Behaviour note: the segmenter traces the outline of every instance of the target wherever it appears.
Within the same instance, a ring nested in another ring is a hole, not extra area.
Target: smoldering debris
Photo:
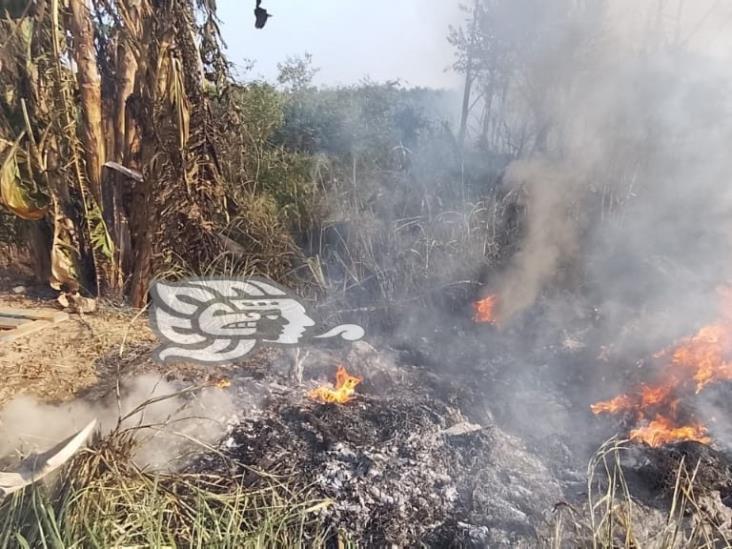
[[[100,401],[90,402],[79,400],[56,404],[43,403],[29,396],[20,396],[9,402],[0,412],[0,456],[23,456],[43,448],[51,446],[73,433],[94,419],[98,420],[99,430],[103,435],[118,427],[123,429],[143,426],[139,433],[139,443],[134,457],[137,465],[163,470],[175,469],[197,443],[206,444],[214,443],[226,429],[226,423],[236,416],[234,402],[228,393],[216,387],[206,387],[194,392],[186,393],[183,385],[162,380],[158,375],[145,374],[121,382],[119,401],[113,392]]]
[[[356,343],[347,350],[312,350],[304,364],[303,385],[289,378],[289,355],[262,350],[248,366],[230,370],[226,381],[199,400],[179,397],[133,421],[147,425],[170,418],[200,417],[189,434],[213,444],[210,451],[197,444],[176,462],[178,472],[220,476],[256,490],[274,481],[294,494],[306,490],[317,502],[317,523],[337,537],[336,531],[367,545],[414,545],[468,547],[536,547],[551,541],[556,546],[585,546],[595,538],[586,487],[591,486],[593,494],[605,494],[612,477],[603,477],[604,466],[611,472],[615,458],[595,459],[597,474],[588,486],[585,478],[586,456],[571,441],[587,439],[588,434],[561,422],[548,431],[549,420],[537,421],[541,415],[570,416],[577,412],[559,388],[540,379],[546,371],[534,372],[537,384],[531,392],[524,383],[512,391],[503,383],[517,379],[506,370],[517,358],[477,353],[475,370],[456,373],[404,362],[385,344]],[[702,519],[706,527],[729,532],[724,513],[729,511],[730,467],[725,455],[704,445],[652,448],[634,444],[620,462],[632,496],[627,502],[620,495],[613,509],[628,508],[628,515],[617,515],[618,525],[629,516],[643,526],[632,533],[639,543],[651,542],[668,527],[676,467],[685,460],[697,480],[694,489],[700,503],[719,517],[710,522],[695,510],[683,519],[679,530],[686,537]],[[321,403],[307,396],[311,389],[332,378],[339,364],[346,364],[350,374],[365,378],[343,404]],[[4,429],[29,409],[42,428],[42,422],[101,412],[97,409],[44,407],[18,400],[2,415]],[[173,445],[182,431],[178,426],[166,436],[145,440],[146,429],[138,431],[148,451],[136,459],[170,466],[172,452],[179,459],[181,447]],[[151,378],[138,378],[123,390],[122,410],[129,412],[152,394],[164,395],[178,386]],[[559,345],[544,351],[563,361],[571,350]],[[525,425],[515,420],[522,401]],[[610,533],[621,540],[624,530],[619,526]],[[486,326],[477,325],[475,335]]]
[[[554,504],[562,498],[562,487],[542,461],[517,438],[504,432],[485,416],[467,417],[459,407],[444,402],[445,394],[432,384],[420,369],[394,363],[389,356],[363,344],[350,353],[349,372],[367,377],[351,401],[344,404],[323,404],[307,397],[307,387],[318,383],[313,379],[305,387],[284,392],[270,391],[270,398],[235,424],[214,453],[202,457],[192,466],[192,470],[242,475],[255,485],[259,478],[257,471],[312,489],[333,503],[323,509],[321,519],[334,530],[343,529],[353,538],[369,545],[407,545],[421,542],[433,545],[464,542],[465,546],[532,546],[542,537]],[[320,377],[332,368],[311,365],[306,370]],[[288,383],[274,375],[270,382],[278,387]],[[337,362],[326,354],[319,357],[327,363]]]
[[[569,447],[573,439],[559,429],[537,437],[539,429],[516,436],[511,412],[500,411],[512,397],[495,398],[501,389],[486,395],[481,384],[398,362],[395,355],[362,343],[347,353],[349,373],[366,377],[350,401],[343,404],[323,404],[308,397],[308,390],[330,377],[343,356],[319,351],[305,367],[305,385],[293,387],[284,376],[287,369],[273,362],[256,380],[246,376],[232,378],[232,391],[245,395],[253,390],[265,398],[235,422],[213,452],[201,454],[186,470],[240,477],[251,487],[261,486],[263,479],[275,479],[295,492],[306,487],[329,504],[321,507],[319,519],[334,534],[338,531],[369,545],[414,545],[468,547],[534,547],[551,542],[563,547],[586,546],[599,534],[592,522],[602,520],[597,501],[611,489],[617,492],[606,504],[617,512],[618,525],[608,530],[613,540],[627,534],[622,519],[633,520],[633,539],[646,546],[672,527],[678,527],[677,541],[695,539],[701,526],[732,535],[732,525],[721,520],[729,510],[729,457],[705,445],[686,443],[658,448],[635,444],[604,448],[592,458],[593,470],[588,484],[584,450]],[[686,462],[690,492],[722,518],[711,520],[701,510],[692,510],[678,523],[669,520],[679,465]],[[548,386],[531,394],[525,405],[566,416],[572,414],[572,403],[561,395],[559,389]],[[594,506],[594,520],[588,500],[588,486]],[[588,434],[576,432],[574,440],[585,439]],[[623,491],[627,481],[629,500]]]
[[[537,539],[536,527],[544,521],[543,513],[561,496],[560,488],[538,458],[523,448],[520,442],[492,426],[487,429],[461,432],[455,427],[464,423],[464,419],[457,411],[431,401],[416,401],[402,395],[386,399],[369,399],[347,406],[280,403],[242,422],[223,443],[230,457],[248,466],[285,476],[297,475],[300,481],[317,488],[321,495],[333,499],[325,518],[335,527],[348,527],[349,533],[366,543],[379,545],[386,543],[407,544],[437,536],[446,522],[457,519],[476,536],[484,527],[490,530],[483,543]]]

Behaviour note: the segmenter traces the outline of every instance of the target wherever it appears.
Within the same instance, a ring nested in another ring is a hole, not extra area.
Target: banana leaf
[[[14,214],[23,219],[36,221],[41,219],[46,215],[48,208],[35,202],[24,187],[18,160],[20,138],[6,150],[0,166],[0,204],[6,207]]]

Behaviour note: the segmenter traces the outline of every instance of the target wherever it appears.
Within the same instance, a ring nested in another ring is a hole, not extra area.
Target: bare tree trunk
[[[137,100],[130,110],[127,120],[125,142],[128,147],[140,146],[137,152],[144,179],[133,187],[130,217],[130,225],[133,259],[133,269],[130,286],[130,300],[133,307],[143,307],[146,302],[150,281],[153,274],[153,241],[156,222],[155,187],[159,178],[158,164],[153,162],[156,152],[155,106],[158,99],[158,89],[166,83],[159,81],[159,53],[169,48],[169,41],[163,40],[156,46],[154,41],[156,23],[151,16],[143,21],[140,42],[145,45],[137,60],[137,74],[135,82],[135,96]],[[132,149],[127,149],[125,153],[132,153]]]
[[[464,148],[464,144],[466,135],[468,117],[469,115],[471,91],[473,78],[472,73],[471,60],[468,58],[468,65],[466,69],[463,98],[462,103],[460,125],[458,137],[458,144],[460,155],[462,156]]]
[[[26,236],[28,243],[34,270],[34,277],[38,283],[48,284],[51,274],[51,260],[49,251],[52,244],[52,230],[49,226],[48,221],[44,219],[39,221],[30,221],[26,222],[27,231]]]
[[[140,308],[144,306],[147,300],[147,294],[152,273],[152,244],[150,240],[145,238],[149,233],[149,231],[139,233],[134,248],[134,273],[133,271],[130,287],[130,300],[132,306]],[[140,212],[141,222],[144,223],[150,218],[146,207],[144,212]],[[133,213],[133,218],[137,214]]]
[[[82,139],[85,151],[86,173],[90,189],[97,203],[101,205],[101,188],[102,166],[105,160],[105,145],[102,120],[101,78],[98,70],[94,42],[94,34],[90,10],[86,0],[69,0],[71,14],[70,23],[70,29],[74,40],[73,54],[77,67],[77,76],[81,99],[83,126]]]
[[[468,119],[470,112],[470,102],[472,86],[474,79],[474,69],[473,64],[474,46],[479,16],[480,0],[475,0],[472,23],[470,28],[466,53],[467,58],[466,63],[464,89],[461,113],[460,127],[458,137],[458,145],[461,157],[464,149],[464,144],[466,136]]]
[[[137,68],[137,63],[131,47],[126,38],[122,36],[118,54],[118,69],[114,119],[114,141],[115,145],[114,154],[114,160],[120,163],[124,162],[126,127],[127,122],[126,117],[126,106],[127,100],[133,92],[135,83],[135,75]]]
[[[134,91],[137,63],[130,43],[131,37],[122,35],[118,47],[117,59],[118,63],[114,102],[113,157],[116,162],[125,165],[127,153],[127,120],[127,101]],[[132,259],[128,256],[131,252],[130,245],[129,223],[126,213],[123,208],[123,195],[121,186],[133,183],[119,174],[110,174],[109,181],[111,188],[111,208],[110,215],[115,248],[113,280],[116,291],[122,290],[125,281],[130,274],[129,267]]]
[[[154,186],[159,176],[151,161],[155,151],[151,143],[145,137],[151,134],[150,123],[141,121],[143,146],[141,151],[142,155],[142,165],[149,168],[145,170],[143,181],[136,183],[133,188],[129,227],[131,236],[133,268],[130,285],[130,300],[133,307],[142,307],[146,304],[149,284],[153,274],[153,248],[154,228],[156,224],[156,207],[154,201]]]

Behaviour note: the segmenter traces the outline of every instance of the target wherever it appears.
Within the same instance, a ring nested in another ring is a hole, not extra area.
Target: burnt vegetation
[[[0,500],[0,547],[157,547],[408,546],[463,547],[728,547],[732,542],[732,469],[728,395],[732,372],[732,314],[727,306],[730,250],[729,137],[727,79],[718,59],[693,45],[710,14],[683,19],[683,2],[658,2],[640,17],[637,42],[615,30],[629,16],[604,0],[474,0],[464,9],[464,24],[444,30],[464,85],[459,93],[367,80],[348,86],[316,86],[317,62],[308,55],[284,59],[273,83],[238,75],[225,56],[213,0],[19,0],[0,3],[0,251],[13,271],[25,268],[53,296],[81,293],[134,320],[144,313],[151,281],[196,276],[263,276],[296,290],[321,323],[353,322],[365,327],[370,344],[326,345],[308,355],[268,352],[210,372],[187,365],[167,370],[151,362],[152,343],[132,341],[98,359],[100,382],[78,397],[114,408],[129,380],[153,369],[178,389],[175,414],[147,423],[140,405],[134,426],[120,421],[71,462],[59,480]],[[211,391],[224,391],[236,411],[217,419],[214,441],[187,431],[174,467],[142,466],[136,458],[158,431],[177,432],[180,411],[210,402]],[[357,381],[340,401],[328,384],[344,364]],[[254,25],[266,33],[277,21],[256,1]]]

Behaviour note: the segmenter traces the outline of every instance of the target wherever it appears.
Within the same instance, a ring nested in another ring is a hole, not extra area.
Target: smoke
[[[684,329],[709,312],[714,300],[713,288],[729,275],[732,199],[729,188],[732,166],[726,149],[732,132],[729,116],[730,71],[712,31],[701,29],[708,20],[718,21],[719,3],[708,2],[703,10],[696,4],[692,14],[659,2],[659,13],[638,6],[586,1],[556,12],[545,24],[548,31],[521,53],[522,77],[513,81],[514,109],[522,110],[532,132],[530,146],[507,168],[506,185],[522,193],[526,215],[525,233],[518,250],[497,284],[505,320],[531,306],[541,294],[572,286],[601,310],[609,334],[618,335],[626,322],[641,320],[643,327],[660,336]]]
[[[95,417],[103,435],[117,427],[120,418],[130,415],[120,424],[123,429],[140,425],[149,427],[138,431],[138,446],[134,458],[138,466],[153,467],[159,470],[174,469],[186,458],[185,452],[193,447],[200,451],[200,444],[214,444],[225,432],[226,424],[235,414],[234,402],[229,394],[216,388],[206,388],[184,395],[177,395],[182,388],[152,375],[143,375],[129,381],[121,386],[119,401],[111,397],[99,402],[76,400],[60,404],[46,404],[28,396],[19,396],[7,404],[0,412],[0,456],[17,454],[26,455],[32,451],[46,450],[80,429]],[[136,413],[136,408],[153,399],[161,399],[146,405]]]
[[[543,285],[559,271],[562,260],[570,260],[578,252],[579,238],[576,224],[572,218],[572,198],[577,186],[576,174],[570,173],[541,156],[514,163],[507,170],[507,180],[515,184],[524,183],[529,215],[526,235],[521,247],[514,257],[510,268],[501,282],[500,291],[501,317],[510,318],[533,304]]]

